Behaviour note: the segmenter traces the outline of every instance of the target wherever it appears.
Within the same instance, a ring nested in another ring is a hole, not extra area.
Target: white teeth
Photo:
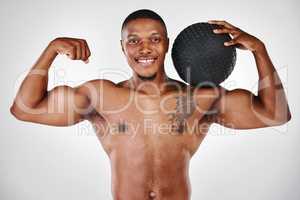
[[[149,63],[154,62],[154,59],[141,59],[137,61],[140,63]]]

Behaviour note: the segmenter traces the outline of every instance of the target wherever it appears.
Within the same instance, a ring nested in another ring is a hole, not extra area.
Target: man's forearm
[[[43,51],[43,52],[26,77],[23,81],[20,87],[16,97],[15,102],[16,103],[20,106],[22,105],[31,108],[37,105],[43,98],[47,92],[48,78],[48,71],[53,61],[57,55],[57,53],[52,49],[50,45]]]
[[[287,102],[285,93],[283,88],[282,83],[276,70],[274,67],[264,44],[260,44],[257,50],[253,51],[254,56],[256,63],[258,71],[259,79],[258,93],[258,97],[263,106],[274,115],[274,117],[281,115],[286,118],[286,115],[290,115]]]

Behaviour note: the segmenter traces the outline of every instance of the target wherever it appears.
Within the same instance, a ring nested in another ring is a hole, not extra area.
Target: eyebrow
[[[132,33],[128,35],[127,38],[132,37],[133,37],[137,36],[138,38],[138,34],[134,33]],[[160,37],[161,34],[157,32],[153,32],[151,35],[151,36],[155,35],[159,35]]]

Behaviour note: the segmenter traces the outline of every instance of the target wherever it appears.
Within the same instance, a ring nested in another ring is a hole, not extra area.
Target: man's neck
[[[165,73],[166,72],[157,72],[157,74],[153,80],[143,80],[136,74],[135,73],[131,79],[129,79],[129,83],[130,87],[140,92],[143,92],[150,95],[159,95],[165,92],[167,84],[167,83],[169,79]]]

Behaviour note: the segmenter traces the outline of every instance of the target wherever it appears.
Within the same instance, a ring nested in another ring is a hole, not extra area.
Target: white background
[[[243,131],[234,131],[217,126],[213,126],[208,137],[204,141],[191,162],[190,173],[192,188],[192,199],[217,200],[236,200],[241,199],[248,200],[300,200],[300,173],[299,98],[299,67],[300,25],[299,2],[290,0],[284,1],[217,1],[213,0],[203,1],[161,1],[156,0],[148,1],[139,0],[131,1],[89,1],[53,0],[1,1],[0,14],[0,32],[1,108],[0,163],[0,200],[39,200],[66,199],[79,200],[112,199],[110,192],[110,167],[108,159],[87,122],[70,127],[52,127],[18,121],[10,115],[9,109],[20,81],[50,41],[59,36],[78,37],[87,39],[93,54],[88,65],[78,61],[70,61],[60,56],[55,62],[50,74],[49,87],[58,84],[67,84],[74,85],[100,76],[99,69],[107,69],[125,73],[126,77],[117,75],[105,76],[116,82],[130,76],[131,72],[121,51],[119,40],[121,24],[127,15],[136,9],[145,8],[152,9],[162,16],[166,23],[172,45],[175,36],[184,28],[192,23],[216,19],[224,19],[261,39],[266,45],[274,64],[278,70],[288,94],[288,98],[292,114],[292,120],[285,126]],[[238,51],[237,63],[234,71],[224,85],[229,88],[245,88],[255,92],[257,84],[257,72],[252,54],[245,51]],[[171,61],[170,52],[166,59],[166,71],[172,78],[178,78]]]

